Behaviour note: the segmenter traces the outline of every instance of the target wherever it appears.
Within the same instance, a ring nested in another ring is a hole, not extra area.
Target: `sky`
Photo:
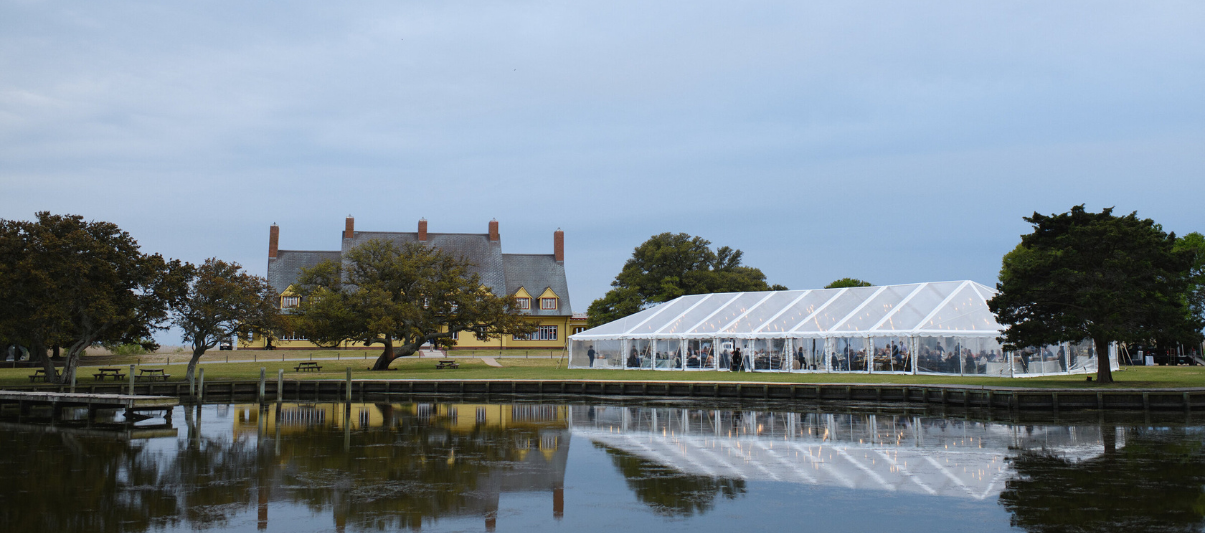
[[[769,282],[804,290],[848,275],[881,284],[967,279],[994,285],[1002,256],[1030,229],[1023,216],[1064,212],[1079,204],[1152,218],[1178,235],[1205,228],[1205,1],[1116,1],[570,2],[57,2],[0,0],[0,218],[29,219],[42,210],[116,222],[148,251],[193,262],[216,256],[266,275],[269,225],[281,225],[281,249],[338,249],[345,216],[354,215],[359,230],[413,231],[425,216],[431,232],[486,232],[489,219],[498,219],[505,253],[552,253],[552,232],[563,228],[572,305],[579,313],[603,294],[635,247],[658,232],[684,232],[744,251],[745,264],[763,269]]]

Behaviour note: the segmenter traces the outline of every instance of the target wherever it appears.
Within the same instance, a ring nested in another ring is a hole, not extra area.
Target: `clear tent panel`
[[[908,339],[904,337],[872,337],[871,341],[873,350],[873,372],[910,372],[909,361]]]
[[[911,331],[959,286],[963,282],[938,282],[936,283],[927,283],[918,291],[902,306],[888,317],[875,331],[882,332],[904,332]]]
[[[805,294],[805,291],[782,291],[775,293],[752,309],[745,315],[728,327],[724,329],[723,333],[752,333],[765,325],[766,321],[774,317],[793,301]]]
[[[756,371],[782,371],[786,365],[785,360],[786,339],[755,339],[752,344],[752,369]]]
[[[677,339],[657,339],[655,346],[654,368],[660,370],[680,370],[682,367],[682,359],[680,351],[681,347],[681,341]]]
[[[792,352],[791,363],[791,370],[800,372],[821,371],[825,369],[824,355],[825,351],[825,339],[816,337],[791,339]]]
[[[763,292],[750,292],[741,294],[717,312],[709,317],[706,321],[686,333],[715,333],[726,327],[736,318],[769,295]]]
[[[623,358],[622,351],[623,341],[618,339],[609,339],[607,340],[573,340],[573,356],[570,361],[571,367],[580,368],[623,368]],[[595,355],[591,361],[589,356],[592,349]]]
[[[917,284],[909,285],[887,286],[874,296],[852,316],[832,330],[835,332],[861,332],[869,330],[894,311],[895,307],[917,288]]]
[[[651,316],[642,324],[635,325],[626,333],[633,334],[647,334],[657,332],[678,317],[685,311],[706,298],[708,295],[692,295],[679,298],[658,306],[659,312]]]
[[[971,285],[967,284],[950,298],[933,314],[924,323],[919,325],[918,329],[930,332],[943,331],[998,331],[1002,328],[996,321],[988,306]]]
[[[717,363],[713,347],[714,342],[710,339],[690,339],[686,341],[686,350],[687,354],[685,364],[686,370],[710,370],[715,368]]]
[[[802,332],[815,332],[820,333],[825,332],[845,318],[860,305],[878,291],[879,287],[859,287],[848,289],[837,297],[828,305],[819,310],[814,316],[798,326],[795,331]]]
[[[1001,344],[994,338],[989,337],[979,338],[976,366],[977,373],[988,376],[1005,377],[1012,375],[1009,366],[1009,361],[1010,357],[1004,351]]]
[[[590,356],[594,356],[593,350],[592,341],[576,340],[572,340],[570,349],[569,368],[588,368],[592,366],[592,357],[588,357],[587,352],[589,350],[591,351]],[[588,350],[587,346],[591,346]]]
[[[625,362],[626,368],[644,368],[651,369],[653,364],[652,349],[653,341],[650,339],[631,339],[626,341],[628,348],[628,354]]]
[[[761,333],[785,333],[791,330],[840,293],[838,289],[812,290],[801,299],[790,307],[778,317],[762,328]]]
[[[587,330],[581,333],[583,335],[619,335],[625,333],[630,329],[643,322],[650,317],[657,313],[659,308],[665,304],[660,304],[653,307],[614,321]]]
[[[1077,343],[1070,344],[1068,363],[1071,370],[1076,373],[1095,373],[1098,369],[1098,360],[1094,343],[1090,339]]]
[[[1038,347],[1027,347],[1013,353],[1013,376],[1029,376],[1061,374],[1066,372],[1057,357],[1061,350],[1065,357],[1067,348],[1067,344],[1057,344]]]
[[[918,373],[961,374],[961,367],[962,361],[958,356],[958,339],[951,337],[917,337],[916,342],[917,348],[916,361]]]
[[[830,370],[836,372],[863,372],[867,370],[868,359],[866,338],[861,337],[834,337],[833,342],[833,350],[830,357]]]
[[[669,321],[658,332],[659,334],[670,335],[685,333],[725,305],[734,298],[738,296],[738,293],[718,293],[708,295],[695,306]]]

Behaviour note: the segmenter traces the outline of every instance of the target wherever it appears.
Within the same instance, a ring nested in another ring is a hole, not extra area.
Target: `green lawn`
[[[881,374],[804,374],[654,371],[644,370],[594,370],[557,368],[558,360],[548,358],[511,358],[497,359],[504,368],[494,368],[477,359],[459,358],[460,369],[436,370],[436,360],[411,358],[395,361],[392,371],[378,372],[366,370],[372,361],[353,357],[340,360],[320,360],[321,372],[295,372],[296,361],[280,362],[278,352],[269,352],[277,358],[257,357],[258,361],[224,363],[224,355],[204,358],[212,362],[203,364],[206,380],[258,380],[260,368],[265,368],[269,379],[275,379],[278,370],[284,369],[287,379],[343,379],[347,368],[351,367],[354,379],[537,379],[727,381],[794,383],[962,384],[978,386],[1054,388],[1096,388],[1100,385],[1088,383],[1083,375],[1044,377],[1022,379],[1004,378],[889,375]],[[1152,388],[1205,387],[1205,367],[1131,367],[1114,374],[1116,382],[1107,388]],[[166,356],[142,356],[141,368],[165,368],[175,382],[184,378],[186,357],[171,356],[170,364],[164,364]],[[0,386],[28,385],[32,369],[0,369]],[[122,367],[126,369],[140,358],[107,356],[103,359],[85,358],[85,365]],[[79,383],[93,383],[94,367],[84,366],[79,371]],[[336,352],[314,351],[315,358],[331,356]],[[287,358],[304,357],[302,352],[285,352]],[[344,355],[364,356],[360,352],[340,352]]]

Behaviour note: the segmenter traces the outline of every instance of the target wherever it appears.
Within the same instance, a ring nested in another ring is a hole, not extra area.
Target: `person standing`
[[[596,354],[596,352],[591,344],[588,349],[587,354],[589,361],[589,367],[593,368],[593,364]]]
[[[743,358],[741,353],[740,348],[735,348],[732,355],[731,367],[731,371],[735,372],[739,372],[743,370]]]

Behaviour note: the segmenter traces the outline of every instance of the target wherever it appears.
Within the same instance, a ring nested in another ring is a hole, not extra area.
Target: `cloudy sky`
[[[485,232],[491,217],[500,220],[505,252],[551,253],[553,230],[564,228],[574,310],[602,295],[634,247],[657,232],[685,232],[745,251],[746,262],[791,288],[813,288],[849,275],[881,284],[956,279],[994,283],[1000,258],[1027,230],[1025,214],[1062,212],[1079,203],[1147,216],[1180,233],[1205,229],[1205,2],[1182,1],[671,2],[109,2],[0,1],[0,218],[26,219],[43,210],[117,222],[150,251],[195,262],[217,255],[264,275],[269,224],[280,223],[284,249],[337,249],[344,216],[355,215],[358,229],[412,231],[424,216],[433,232]]]

